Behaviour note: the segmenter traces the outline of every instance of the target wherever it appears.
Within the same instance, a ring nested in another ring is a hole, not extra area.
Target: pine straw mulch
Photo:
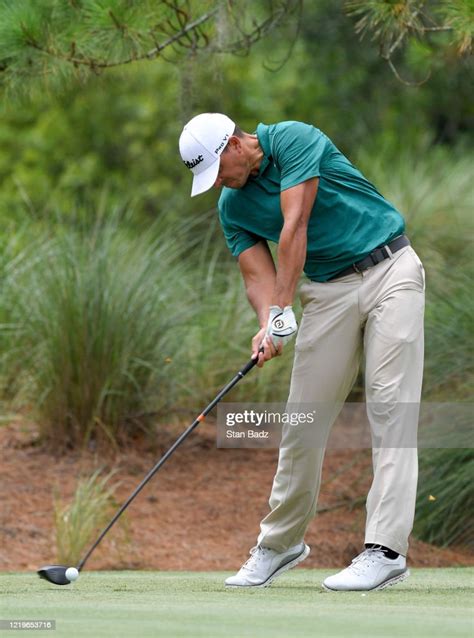
[[[216,449],[214,425],[203,422],[144,489],[127,511],[127,532],[119,525],[110,532],[87,564],[92,569],[231,570],[238,568],[255,542],[260,520],[268,511],[268,500],[277,458],[277,450]],[[53,506],[55,489],[66,499],[71,499],[79,476],[88,476],[98,467],[117,470],[113,480],[121,482],[115,496],[120,504],[133,490],[182,430],[174,426],[160,427],[160,445],[153,450],[144,440],[138,440],[120,453],[108,451],[69,452],[60,455],[39,444],[34,426],[19,422],[0,427],[0,446],[2,457],[0,468],[0,570],[15,571],[36,570],[40,565],[55,562],[55,548]],[[329,450],[326,455],[318,514],[307,531],[306,541],[312,548],[304,567],[336,568],[345,565],[362,549],[365,517],[364,499],[371,482],[371,460],[369,450]],[[411,538],[409,560],[413,567],[438,567],[474,565],[474,555],[463,548],[442,549]]]

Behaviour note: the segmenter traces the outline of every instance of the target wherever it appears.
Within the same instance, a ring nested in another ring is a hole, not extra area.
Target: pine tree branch
[[[387,57],[389,58],[385,58],[390,68],[394,74],[398,81],[399,81],[406,86],[413,87],[418,87],[424,84],[430,79],[431,75],[431,70],[429,70],[426,77],[422,80],[418,82],[413,82],[406,80],[402,78],[394,64],[391,57]]]
[[[51,8],[27,1],[39,8],[29,12],[21,4],[17,12],[9,12],[0,4],[0,22],[3,18],[2,9],[9,21],[7,32],[14,34],[12,47],[5,47],[5,54],[0,56],[0,72],[6,84],[14,84],[15,78],[49,76],[60,82],[60,78],[89,71],[97,74],[105,70],[130,64],[136,61],[162,59],[176,62],[176,56],[187,51],[192,54],[205,49],[218,53],[247,54],[251,46],[283,24],[286,17],[294,14],[299,9],[301,15],[302,0],[266,0],[261,6],[244,0],[215,0],[204,9],[199,3],[194,4],[187,0],[153,0],[149,16],[138,7],[132,9],[129,0],[118,0],[114,3],[92,3],[94,9],[87,12],[81,0],[66,0],[71,16],[61,10],[57,14]],[[199,5],[203,13],[194,20],[193,9]],[[259,7],[264,9],[264,13],[259,13]]]
[[[444,33],[451,33],[458,35],[469,21],[467,15],[464,23],[464,16],[456,21],[456,25],[452,23],[452,19],[447,15],[439,21],[426,9],[427,4],[426,0],[415,2],[408,1],[391,4],[380,0],[346,0],[346,8],[349,14],[357,16],[358,20],[355,25],[355,31],[363,36],[369,32],[373,39],[379,42],[380,56],[386,61],[394,75],[399,81],[407,86],[419,86],[427,82],[431,76],[431,70],[427,73],[426,78],[418,82],[406,81],[400,74],[392,57],[408,38],[418,37],[428,39],[429,34]],[[469,36],[462,41],[467,43],[457,47],[460,55],[471,49]]]
[[[273,66],[265,62],[263,65],[265,69],[271,72],[277,72],[282,69],[284,65],[288,62],[292,55],[295,47],[296,42],[299,36],[301,28],[301,22],[303,7],[303,0],[298,0],[298,9],[299,15],[296,26],[296,31],[290,43],[288,50],[286,54],[277,64]]]
[[[296,4],[301,16],[302,6],[302,2],[299,0],[296,3],[292,0],[288,0],[275,10],[272,1],[270,4],[271,7],[270,16],[259,24],[254,24],[254,29],[246,34],[235,17],[233,11],[231,14],[234,18],[234,25],[243,37],[226,46],[220,47],[214,47],[214,51],[224,53],[222,52],[234,53],[241,50],[249,50],[253,44],[264,37],[276,27],[288,13],[291,5]]]
[[[428,32],[452,32],[454,31],[453,27],[445,26],[439,26],[437,27],[423,27],[422,30],[423,33]]]
[[[114,14],[112,10],[108,10],[108,14],[114,23],[117,29],[122,32],[122,34],[126,32],[127,28],[127,26],[123,24],[120,23]]]
[[[401,44],[406,35],[406,31],[402,31],[399,35],[398,37],[385,54],[383,51],[383,45],[382,43],[381,52],[381,57],[387,61],[392,58],[391,57],[392,55],[395,51]]]
[[[65,54],[47,47],[42,46],[37,41],[26,34],[26,41],[29,46],[49,56],[62,61],[68,62],[76,66],[85,66],[96,72],[100,69],[110,68],[128,64],[141,60],[152,59],[160,55],[161,51],[167,48],[189,34],[190,32],[197,31],[198,27],[205,23],[217,13],[217,8],[204,14],[199,18],[189,23],[178,32],[171,36],[161,44],[157,44],[154,48],[143,54],[139,55],[134,55],[119,61],[114,62],[100,61],[90,58],[77,57],[75,54],[75,42],[71,46],[71,54]],[[123,25],[116,24],[117,27],[123,30]]]
[[[161,45],[156,46],[156,47],[144,55],[142,59],[146,58],[151,59],[156,56],[165,48],[177,41],[184,36],[188,35],[192,30],[197,30],[199,26],[206,22],[217,14],[219,8],[215,8],[202,16],[198,19],[190,23],[185,27],[184,26],[180,32],[171,37]]]

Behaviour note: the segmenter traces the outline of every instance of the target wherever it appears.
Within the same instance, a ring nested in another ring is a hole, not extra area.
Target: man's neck
[[[245,134],[245,142],[247,150],[247,155],[249,163],[250,169],[250,174],[254,176],[258,175],[260,166],[264,155],[263,150],[259,143],[258,137],[255,135]]]

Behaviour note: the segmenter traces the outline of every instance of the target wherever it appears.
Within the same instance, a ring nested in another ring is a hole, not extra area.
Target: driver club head
[[[48,565],[44,566],[37,570],[39,577],[57,585],[68,585],[72,582],[66,578],[66,573],[67,567],[62,565]]]

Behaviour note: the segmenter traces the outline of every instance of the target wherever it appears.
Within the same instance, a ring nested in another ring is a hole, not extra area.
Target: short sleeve
[[[219,216],[220,222],[224,235],[227,246],[234,257],[238,257],[243,251],[251,247],[259,242],[260,238],[253,234],[243,229],[236,226],[227,219],[225,212],[225,206],[221,206],[219,201]]]
[[[281,173],[281,191],[285,190],[309,179],[320,176],[320,163],[329,140],[323,133],[314,127],[300,122],[290,122],[285,126],[277,129],[272,136],[271,144],[272,156]]]

